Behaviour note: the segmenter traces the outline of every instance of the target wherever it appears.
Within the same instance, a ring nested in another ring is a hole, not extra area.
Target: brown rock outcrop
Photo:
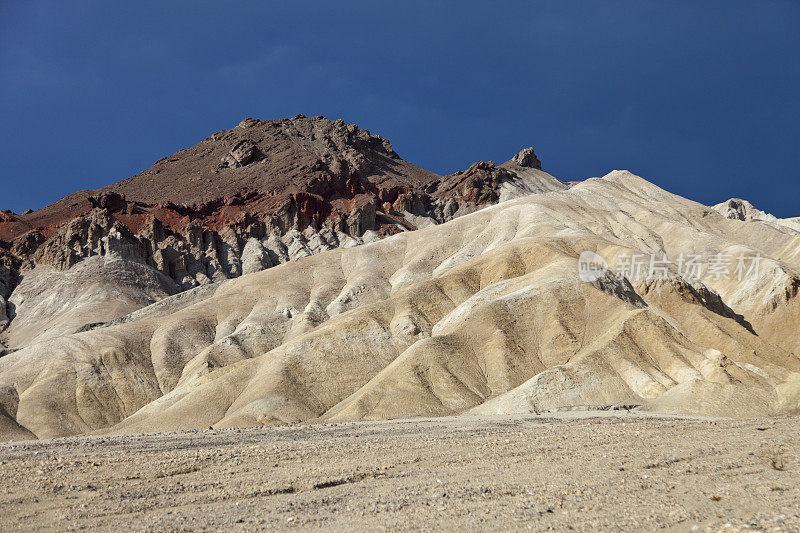
[[[532,147],[529,147],[522,150],[512,158],[513,161],[523,167],[529,167],[537,169],[541,169],[541,163],[537,157]]]
[[[80,191],[38,211],[22,215],[0,212],[0,244],[5,272],[0,280],[0,296],[9,297],[21,273],[41,263],[63,271],[91,256],[113,255],[146,264],[172,279],[184,290],[279,264],[290,259],[341,246],[349,246],[423,225],[440,223],[498,201],[500,184],[515,180],[516,173],[491,162],[476,162],[468,170],[442,177],[419,168],[401,159],[388,140],[344,121],[298,115],[289,119],[263,121],[247,117],[231,130],[219,132],[189,148],[162,159],[142,173],[96,191]],[[531,148],[516,155],[514,161],[539,168],[539,163]]]

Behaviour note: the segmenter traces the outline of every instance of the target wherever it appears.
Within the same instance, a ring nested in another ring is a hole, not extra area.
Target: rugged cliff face
[[[89,257],[101,256],[146,265],[163,277],[165,295],[232,278],[334,248],[354,246],[400,232],[441,223],[485,206],[537,190],[561,190],[567,186],[543,171],[531,147],[524,150],[502,167],[481,160],[465,171],[442,177],[414,166],[399,157],[388,140],[340,120],[298,115],[290,119],[263,121],[247,118],[231,130],[219,132],[195,145],[159,161],[144,172],[97,191],[80,191],[36,212],[19,215],[4,211],[0,216],[0,329],[9,325],[22,303],[11,294],[35,268],[65,272]],[[34,339],[27,336],[14,342],[12,330],[4,337],[9,348]]]

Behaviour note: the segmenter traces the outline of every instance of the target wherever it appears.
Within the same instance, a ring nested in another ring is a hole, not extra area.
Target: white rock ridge
[[[730,416],[793,414],[800,413],[800,298],[800,235],[774,224],[744,223],[665,191],[625,170],[541,194],[531,194],[415,231],[407,231],[358,247],[340,246],[308,256],[305,249],[324,248],[325,238],[298,234],[245,244],[248,265],[264,261],[264,250],[297,259],[167,298],[105,326],[35,342],[0,358],[0,436],[7,438],[64,436],[93,432],[139,432],[306,422],[480,413],[538,412],[580,406],[637,405],[662,412]],[[681,255],[759,255],[766,268],[745,282],[734,276],[692,278],[672,264],[661,278],[636,279],[622,259],[633,254],[678,260]],[[610,271],[590,282],[580,280],[577,259],[587,249],[607,260]],[[497,174],[486,163],[454,181]]]

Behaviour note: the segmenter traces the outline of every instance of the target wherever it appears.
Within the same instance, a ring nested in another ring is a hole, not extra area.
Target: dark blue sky
[[[704,203],[715,203],[737,195],[779,216],[800,216],[800,179],[800,1],[610,2],[315,2],[54,2],[0,0],[0,209],[39,208],[77,189],[97,188],[139,172],[161,157],[234,125],[243,117],[278,118],[299,113],[341,118],[388,137],[403,158],[441,174],[464,168],[477,159],[504,161],[524,146],[533,145],[545,168],[563,180],[597,176],[617,168],[627,168],[669,190]]]

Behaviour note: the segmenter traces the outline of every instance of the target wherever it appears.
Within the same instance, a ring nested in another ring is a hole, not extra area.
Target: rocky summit
[[[298,115],[290,119],[263,121],[245,117],[235,128],[215,134],[192,147],[162,159],[142,173],[99,190],[78,192],[38,211],[19,215],[3,211],[0,227],[0,302],[12,316],[36,315],[43,325],[31,327],[31,320],[19,320],[1,337],[7,350],[46,336],[71,332],[88,324],[105,322],[172,294],[250,273],[333,248],[354,246],[390,235],[440,223],[482,207],[535,190],[566,188],[562,182],[542,171],[532,148],[525,149],[505,166],[497,167],[491,162],[477,162],[467,170],[443,177],[419,168],[401,159],[388,140],[340,120]],[[67,271],[90,257],[98,272],[106,268],[104,258],[120,259],[113,268],[136,271],[134,275],[104,277],[121,296],[114,305],[73,306],[48,303],[47,310],[38,305],[40,298],[19,297],[36,292],[46,278],[50,294],[72,277]],[[145,279],[158,290],[140,294],[139,279]]]
[[[569,184],[545,172],[534,148],[524,148],[503,164],[479,160],[463,170],[442,177],[403,160],[387,139],[340,120],[300,116],[277,120],[247,119],[157,162],[145,172],[95,191],[80,191],[36,212],[0,214],[0,439],[43,438],[95,433],[122,433],[423,416],[525,414],[574,409],[623,409],[710,416],[767,416],[800,413],[800,299],[800,228],[796,219],[777,219],[736,198],[710,208],[670,193],[624,170]]]

